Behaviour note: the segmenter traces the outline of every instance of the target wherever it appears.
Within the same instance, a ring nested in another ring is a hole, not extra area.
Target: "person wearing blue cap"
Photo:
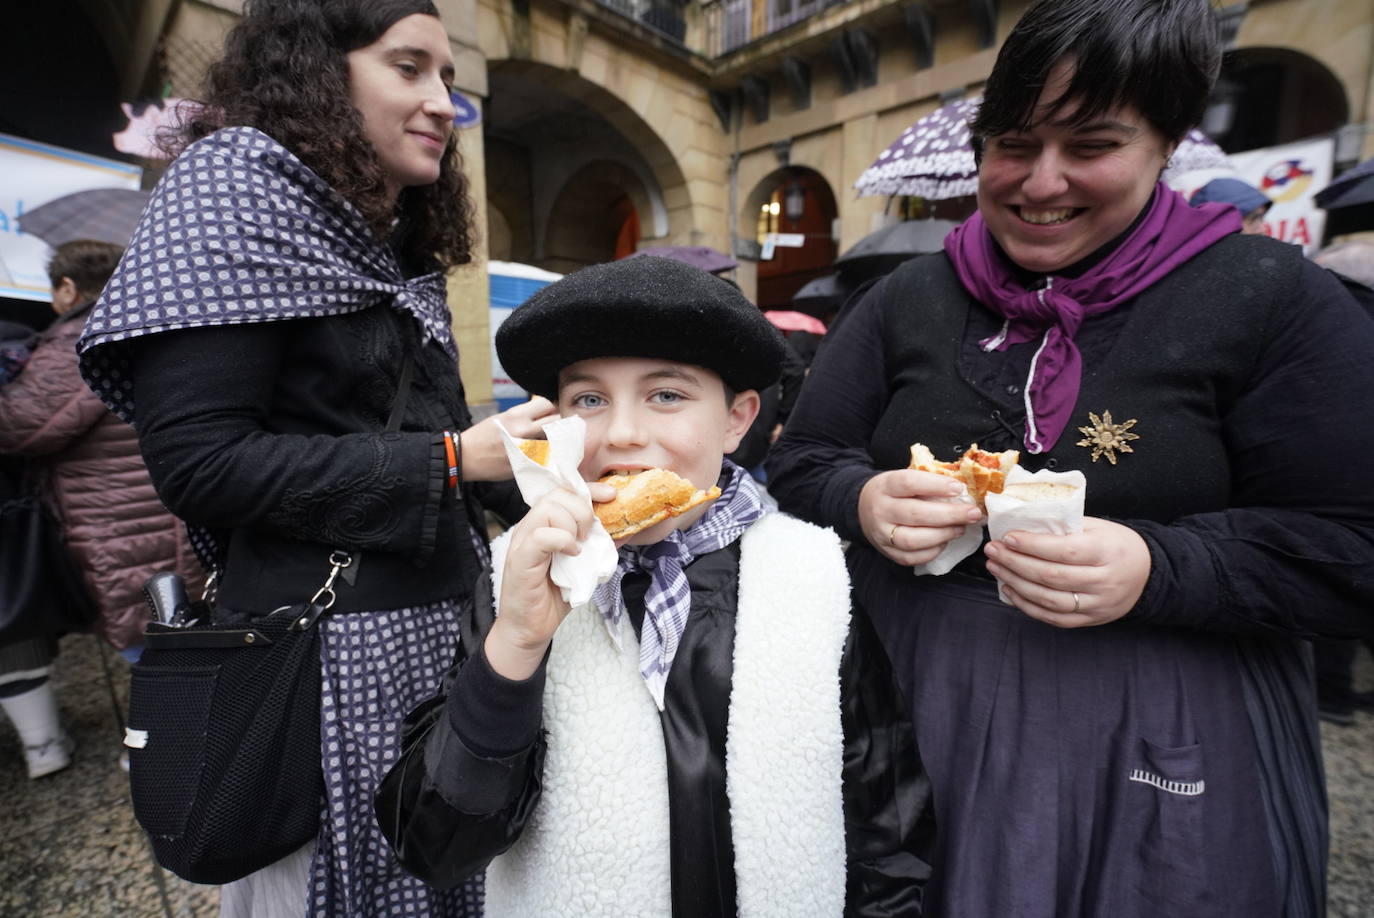
[[[1235,178],[1217,178],[1207,183],[1193,193],[1188,202],[1194,207],[1213,202],[1234,205],[1240,212],[1243,219],[1242,233],[1259,234],[1265,233],[1263,219],[1273,203],[1272,199],[1246,182]]]

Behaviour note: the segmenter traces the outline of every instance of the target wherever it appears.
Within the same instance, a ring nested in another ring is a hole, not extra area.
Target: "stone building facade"
[[[910,123],[948,101],[978,92],[1004,37],[1029,3],[1021,0],[436,0],[453,45],[459,92],[481,112],[480,123],[459,132],[478,214],[479,258],[453,275],[450,292],[469,391],[476,400],[489,395],[486,260],[520,261],[561,273],[650,245],[706,245],[738,256],[737,280],[762,306],[781,306],[801,283],[825,273],[835,256],[881,225],[912,212],[913,202],[855,195],[853,182]],[[1230,152],[1323,134],[1336,136],[1337,169],[1374,153],[1374,0],[1250,0],[1219,5],[1230,48],[1214,115]],[[53,0],[88,19],[109,52],[104,96],[195,96],[200,75],[241,10],[240,0]],[[801,237],[801,246],[761,252],[760,234],[769,229]],[[23,117],[0,122],[0,131],[23,132]]]

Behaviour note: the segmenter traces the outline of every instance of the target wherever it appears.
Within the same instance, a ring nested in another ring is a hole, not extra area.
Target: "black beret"
[[[529,392],[557,399],[559,371],[581,360],[606,357],[658,358],[704,367],[717,373],[734,391],[765,388],[780,377],[784,350],[782,335],[732,283],[675,260],[651,256],[638,256],[584,268],[539,290],[505,320],[496,333],[496,349],[507,376]]]

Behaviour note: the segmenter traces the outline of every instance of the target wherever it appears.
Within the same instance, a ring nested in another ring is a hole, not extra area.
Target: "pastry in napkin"
[[[579,471],[584,451],[586,431],[585,420],[572,415],[544,425],[545,440],[522,440],[512,437],[497,421],[517,486],[526,503],[532,505],[554,488],[565,488],[592,504],[589,490]],[[550,578],[561,590],[565,600],[575,607],[590,600],[593,590],[612,575],[618,562],[617,548],[599,519],[594,521],[588,536],[580,542],[581,554],[574,556],[556,554],[551,564]],[[537,462],[530,454],[540,457]]]
[[[1082,531],[1086,488],[1086,479],[1081,471],[1055,472],[1043,469],[1033,474],[1018,465],[1008,473],[1002,492],[987,496],[988,530],[992,540],[999,540],[1012,530],[1063,535]],[[1006,601],[999,583],[999,596]]]

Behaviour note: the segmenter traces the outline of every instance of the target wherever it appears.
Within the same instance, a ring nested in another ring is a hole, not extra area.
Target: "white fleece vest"
[[[843,757],[839,668],[849,627],[849,582],[838,538],[831,532],[777,513],[760,518],[742,538],[732,689],[729,706],[726,767],[740,917],[745,918],[824,917],[843,914],[846,860],[841,788]],[[543,722],[548,735],[543,795],[519,841],[487,869],[486,914],[492,918],[671,916],[667,766],[659,714],[638,671],[638,647],[632,632],[618,653],[598,610],[589,603],[573,610],[557,632],[548,665]],[[493,571],[502,570],[507,539],[493,545]]]

